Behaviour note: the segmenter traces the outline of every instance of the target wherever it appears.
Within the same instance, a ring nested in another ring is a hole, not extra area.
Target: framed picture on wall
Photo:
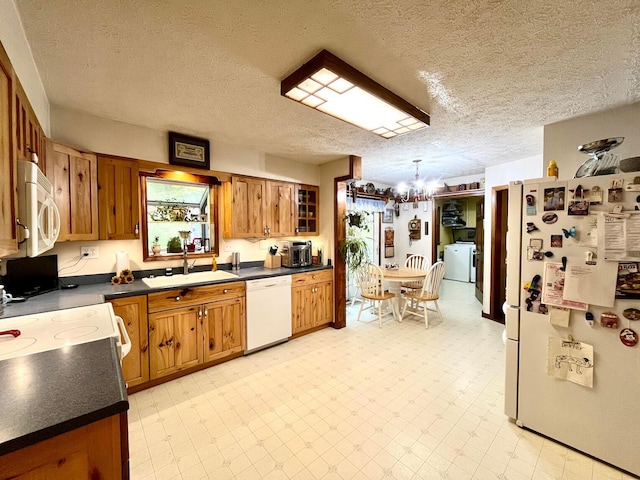
[[[385,209],[382,216],[382,223],[393,223],[393,216],[394,210],[392,209]]]
[[[174,132],[169,132],[169,163],[175,165],[199,168],[209,170],[210,168],[210,144],[209,140],[190,136]]]

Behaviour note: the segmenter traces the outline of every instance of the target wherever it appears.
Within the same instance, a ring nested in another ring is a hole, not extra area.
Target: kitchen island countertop
[[[157,288],[150,288],[137,277],[133,284],[118,285],[114,286],[108,283],[96,283],[81,285],[73,289],[63,289],[49,292],[29,298],[24,302],[13,302],[5,305],[4,312],[0,315],[0,319],[51,311],[97,304],[109,300],[139,295],[145,295],[156,292],[181,288],[190,288],[210,284],[252,280],[274,276],[280,276],[329,269],[334,268],[330,266],[315,265],[310,267],[290,268],[281,267],[272,269],[261,267],[251,267],[230,271],[232,273],[238,275],[238,278],[219,280],[180,286],[176,286]]]
[[[104,339],[93,342],[68,346],[64,348],[3,360],[0,369],[0,403],[4,412],[0,417],[0,456],[126,411],[129,407],[126,390],[117,352],[113,339]]]

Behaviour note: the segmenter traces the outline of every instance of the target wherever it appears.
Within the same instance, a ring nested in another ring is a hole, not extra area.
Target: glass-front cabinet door
[[[319,187],[306,185],[298,185],[296,189],[297,209],[297,224],[296,233],[300,235],[319,235]]]

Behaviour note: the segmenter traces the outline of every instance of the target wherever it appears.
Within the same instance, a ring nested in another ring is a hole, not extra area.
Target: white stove
[[[80,344],[111,337],[116,338],[121,360],[130,352],[131,344],[124,323],[121,318],[116,316],[110,303],[92,305],[15,317],[0,320],[0,360],[27,355],[60,348],[70,345]],[[124,344],[121,339],[121,334],[124,339]]]

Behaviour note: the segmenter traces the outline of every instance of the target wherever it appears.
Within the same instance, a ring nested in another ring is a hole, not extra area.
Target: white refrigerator
[[[585,177],[562,181],[547,178],[510,183],[507,249],[505,412],[520,426],[542,434],[628,472],[640,476],[640,343],[635,344],[640,333],[640,173]]]

